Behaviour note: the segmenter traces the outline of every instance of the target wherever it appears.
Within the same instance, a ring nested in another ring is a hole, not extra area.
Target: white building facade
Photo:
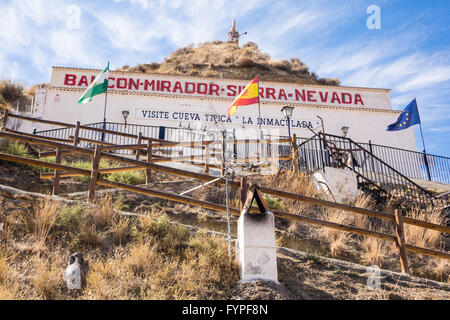
[[[237,137],[244,133],[247,137],[249,132],[258,132],[258,105],[239,107],[234,115],[227,117],[227,109],[234,99],[250,81],[175,75],[149,74],[114,71],[110,71],[107,97],[106,122],[124,123],[123,111],[129,111],[128,124],[205,129],[234,130]],[[262,131],[267,134],[288,136],[287,122],[280,110],[287,105],[295,108],[290,124],[291,132],[300,137],[308,138],[313,134],[308,128],[318,131],[322,129],[319,117],[323,119],[325,133],[342,136],[341,127],[349,127],[347,136],[358,142],[368,142],[412,150],[417,150],[413,128],[392,132],[386,131],[386,127],[397,120],[399,112],[392,109],[389,89],[366,88],[287,83],[260,81],[260,122]],[[84,104],[77,103],[83,92],[101,70],[59,67],[54,67],[49,85],[37,89],[33,111],[33,117],[75,124],[77,120],[84,124],[102,122],[105,103],[105,94],[95,96],[91,102]],[[22,131],[44,130],[54,128],[40,124],[25,127],[23,122]]]

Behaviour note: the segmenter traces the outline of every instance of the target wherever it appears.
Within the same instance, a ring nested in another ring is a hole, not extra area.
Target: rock
[[[391,292],[390,294],[389,292],[388,299],[389,300],[405,300],[402,297],[396,294]]]

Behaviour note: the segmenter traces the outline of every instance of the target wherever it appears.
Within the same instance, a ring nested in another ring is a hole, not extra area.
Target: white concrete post
[[[318,171],[313,174],[314,179],[317,189],[323,191],[325,195],[330,196],[331,200],[341,203],[353,203],[357,200],[358,194],[358,189],[357,178],[356,174],[352,171],[338,168],[329,167],[325,167],[325,171]]]
[[[260,279],[273,281],[278,283],[275,235],[274,217],[273,213],[269,211],[259,214],[250,214],[244,210],[241,215],[238,221],[239,260],[241,281],[246,281],[254,279]]]

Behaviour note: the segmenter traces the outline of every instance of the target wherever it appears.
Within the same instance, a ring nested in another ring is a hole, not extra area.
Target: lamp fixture
[[[127,122],[127,118],[129,114],[129,111],[127,110],[122,110],[122,115],[124,119],[125,125],[126,127]]]

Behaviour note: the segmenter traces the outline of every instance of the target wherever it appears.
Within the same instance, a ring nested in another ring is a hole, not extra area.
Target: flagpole
[[[108,76],[107,83],[105,94],[104,114],[103,123],[103,128],[105,131],[106,127],[106,117],[107,99],[107,95],[109,83],[109,78]],[[104,137],[105,135],[103,131],[102,134],[101,140],[103,143],[104,139]],[[109,64],[110,62],[108,60],[108,75],[109,73]]]
[[[263,140],[263,136],[261,126],[262,121],[261,116],[260,102],[259,91],[259,74],[257,75],[258,81],[258,116],[259,134],[259,139],[262,140]],[[261,141],[259,141],[258,150],[259,155],[257,156],[258,160],[261,156],[263,149],[262,151],[262,146]]]
[[[420,115],[418,108],[416,97],[414,99],[416,103],[417,112],[419,120],[419,125],[421,136],[423,147],[424,153],[426,153],[426,150],[424,140],[422,129]]]
[[[263,139],[261,125],[261,112],[260,105],[259,88],[259,75],[257,75],[258,81],[258,117],[259,133],[260,139]]]
[[[419,125],[421,136],[423,147],[424,161],[425,167],[427,172],[428,180],[431,181],[431,176],[428,161],[427,156],[426,149],[424,141],[423,133],[421,123],[420,114],[418,108],[416,97],[414,97],[414,99],[416,103],[416,107],[419,120]]]

